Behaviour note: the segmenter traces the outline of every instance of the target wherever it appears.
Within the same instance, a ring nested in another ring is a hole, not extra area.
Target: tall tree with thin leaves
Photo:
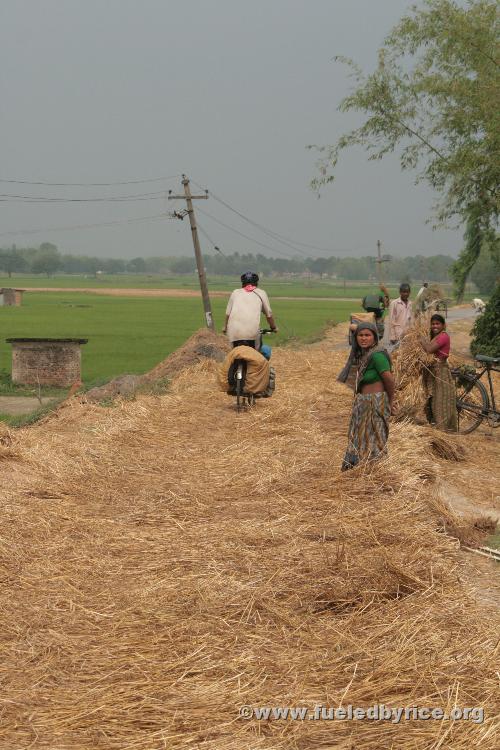
[[[361,126],[345,134],[333,145],[312,147],[320,152],[318,177],[313,180],[313,187],[317,190],[334,179],[335,167],[343,149],[357,144],[364,147],[372,160],[381,159],[387,154],[399,150],[402,169],[417,169],[417,181],[426,180],[440,195],[434,213],[437,226],[453,221],[466,225],[466,245],[452,271],[458,296],[462,295],[468,275],[478,257],[484,242],[491,244],[498,221],[500,197],[500,75],[500,7],[496,0],[470,0],[464,7],[451,0],[426,0],[421,7],[414,6],[390,33],[379,52],[377,69],[367,77],[351,59],[335,58],[349,66],[356,83],[354,91],[341,102],[340,111],[360,111],[365,118]]]

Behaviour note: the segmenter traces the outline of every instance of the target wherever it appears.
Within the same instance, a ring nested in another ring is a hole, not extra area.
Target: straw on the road
[[[46,422],[17,434],[10,449],[16,454],[2,461],[1,547],[1,651],[2,711],[0,748],[183,750],[198,748],[217,750],[314,748],[426,750],[442,748],[492,750],[498,746],[498,626],[463,587],[457,541],[442,533],[442,514],[432,503],[437,466],[444,466],[445,447],[461,440],[442,435],[436,453],[434,433],[405,422],[391,426],[388,458],[369,468],[340,474],[352,395],[334,380],[344,355],[319,348],[274,351],[278,382],[276,393],[247,414],[236,415],[232,400],[215,387],[215,362],[203,362],[181,373],[165,397],[144,397],[109,408],[72,402]],[[238,706],[368,706],[381,702],[389,706],[484,706],[485,723],[451,722],[246,721],[238,718]]]

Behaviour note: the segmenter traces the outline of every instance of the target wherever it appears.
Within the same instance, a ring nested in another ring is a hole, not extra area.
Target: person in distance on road
[[[273,316],[268,296],[264,290],[258,288],[259,278],[258,274],[252,271],[247,271],[241,275],[241,288],[233,291],[229,299],[226,311],[225,325],[222,332],[226,333],[233,347],[244,345],[259,349],[260,345],[260,338],[259,334],[261,314],[264,314],[272,331],[277,333],[277,328]]]

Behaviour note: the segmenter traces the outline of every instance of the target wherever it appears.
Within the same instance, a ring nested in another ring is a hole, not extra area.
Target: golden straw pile
[[[397,390],[396,395],[397,415],[398,419],[413,419],[417,416],[423,416],[423,408],[428,395],[424,383],[424,375],[435,361],[434,355],[428,354],[421,345],[421,337],[429,339],[431,311],[418,317],[403,338],[399,347],[392,353],[393,369]],[[452,353],[449,358],[449,364],[453,367],[457,366],[464,361]]]
[[[0,724],[0,748],[151,750],[302,750],[306,748],[427,750],[440,748],[493,750],[498,747],[498,625],[465,588],[458,541],[443,534],[441,514],[434,502],[436,474],[447,472],[442,446],[460,439],[442,435],[438,456],[432,446],[433,431],[404,423],[392,425],[388,458],[370,468],[340,474],[352,394],[334,380],[346,354],[312,346],[298,351],[274,350],[278,389],[272,399],[261,400],[251,413],[236,415],[232,399],[216,389],[216,362],[204,361],[180,373],[166,396],[145,396],[107,408],[71,402],[52,418],[13,437],[9,455],[3,459],[0,556],[2,720]],[[484,707],[485,722],[259,721],[239,719],[239,706],[368,706],[379,703],[391,706]]]
[[[422,315],[414,321],[412,326],[404,336],[399,347],[392,355],[393,363],[393,370],[397,388],[396,399],[398,418],[413,418],[421,411],[426,400],[426,395],[423,378],[425,372],[435,360],[434,356],[425,352],[420,342],[422,336],[428,339],[430,326],[430,315]]]

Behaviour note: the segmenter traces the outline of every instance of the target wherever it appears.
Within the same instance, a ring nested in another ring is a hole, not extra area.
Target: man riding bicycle
[[[274,319],[267,294],[263,289],[258,289],[259,277],[257,273],[249,271],[241,275],[241,282],[242,288],[234,290],[230,296],[226,310],[225,324],[222,332],[226,333],[233,347],[244,345],[260,350],[260,335],[259,333],[261,313],[264,313],[272,332],[278,332]]]

